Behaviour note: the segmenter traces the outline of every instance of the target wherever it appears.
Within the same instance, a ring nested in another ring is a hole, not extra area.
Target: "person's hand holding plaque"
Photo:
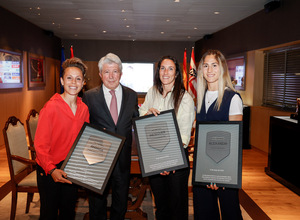
[[[55,169],[51,172],[50,170],[51,174],[52,179],[53,177],[54,182],[66,183],[71,184],[73,183],[65,178],[67,178],[67,175],[63,170],[59,169]]]
[[[156,116],[161,113],[160,112],[160,111],[154,108],[150,108],[146,114],[147,115],[154,114]]]

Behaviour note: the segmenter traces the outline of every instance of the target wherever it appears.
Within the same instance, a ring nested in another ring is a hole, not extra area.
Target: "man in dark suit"
[[[138,105],[137,94],[131,89],[121,85],[119,81],[122,75],[122,64],[120,58],[114,54],[110,53],[101,58],[98,64],[100,76],[103,84],[84,93],[83,98],[83,102],[88,106],[90,114],[90,123],[101,127],[107,130],[126,137],[125,143],[120,154],[110,178],[109,183],[103,195],[96,194],[91,192],[89,196],[89,212],[90,220],[98,219],[107,219],[106,211],[108,190],[110,185],[112,188],[112,202],[110,214],[110,219],[114,220],[116,219],[123,220],[127,209],[127,204],[130,175],[131,152],[132,134],[132,118],[138,117]]]

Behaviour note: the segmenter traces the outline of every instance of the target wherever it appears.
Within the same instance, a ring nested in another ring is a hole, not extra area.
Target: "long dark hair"
[[[182,98],[186,91],[183,83],[182,74],[179,64],[176,58],[168,55],[169,56],[164,56],[159,60],[155,74],[154,81],[154,85],[157,90],[160,94],[163,94],[163,87],[160,78],[160,69],[162,61],[166,59],[172,60],[174,62],[176,69],[175,77],[174,88],[172,92],[172,96],[174,109],[176,113],[177,113],[179,106],[181,102]]]

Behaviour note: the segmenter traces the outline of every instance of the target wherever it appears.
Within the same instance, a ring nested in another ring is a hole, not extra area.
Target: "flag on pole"
[[[186,47],[184,51],[183,67],[183,80],[184,86],[186,90],[188,89],[187,84],[188,86],[188,81],[187,66],[187,56]]]
[[[70,49],[71,55],[70,53],[70,58],[73,58],[74,57],[73,46],[71,45]]]
[[[62,65],[65,60],[64,47],[63,45],[61,48],[61,62],[60,75],[60,79],[62,77],[63,71]],[[65,92],[64,91],[64,89],[62,85],[61,86],[61,93]]]
[[[192,49],[190,64],[189,76],[188,85],[188,91],[193,98],[194,99],[198,98],[197,97],[196,87],[197,79],[197,75],[195,62],[194,53],[194,46]]]

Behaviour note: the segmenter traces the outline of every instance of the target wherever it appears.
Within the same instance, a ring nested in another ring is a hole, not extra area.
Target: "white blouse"
[[[192,98],[188,92],[185,93],[182,99],[176,116],[181,136],[181,138],[185,148],[186,148],[189,143],[191,134],[192,125],[195,119],[195,109],[194,102]],[[170,110],[174,108],[172,100],[172,94],[170,91],[165,98],[153,87],[148,91],[143,104],[139,109],[140,117],[146,114],[150,108],[154,108],[160,111]]]

